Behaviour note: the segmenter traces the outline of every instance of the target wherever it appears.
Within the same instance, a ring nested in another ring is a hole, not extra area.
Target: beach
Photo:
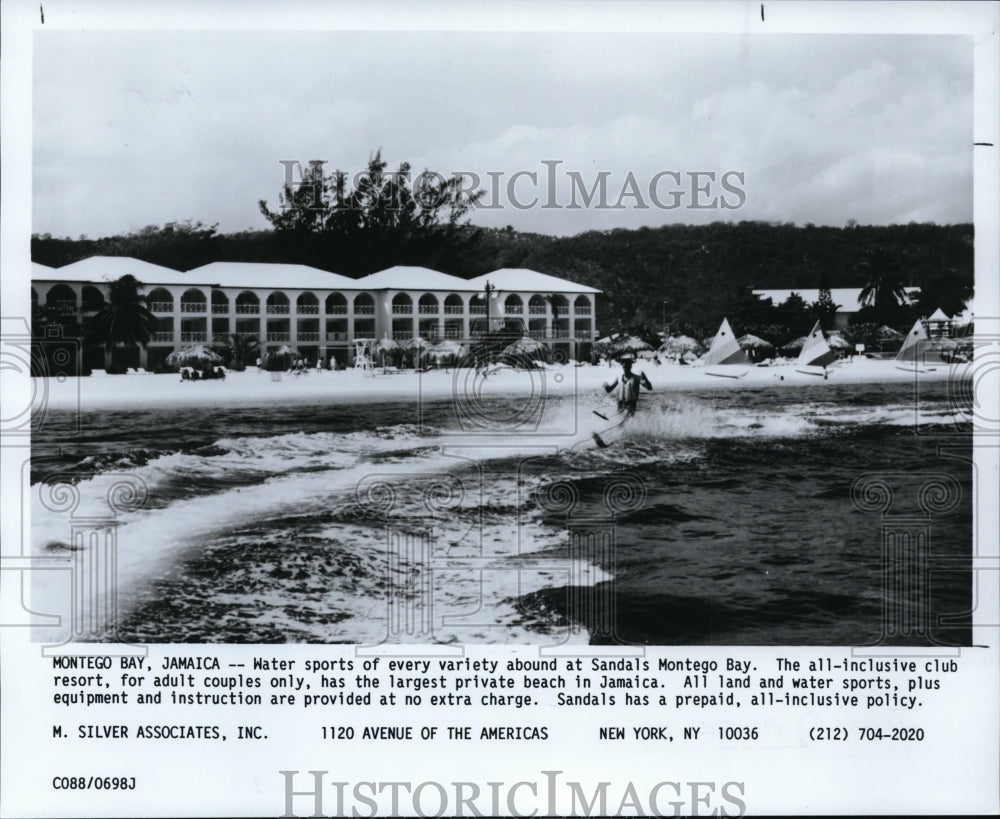
[[[235,406],[258,402],[301,403],[321,401],[333,404],[401,400],[442,400],[454,396],[526,396],[543,392],[554,397],[594,393],[622,372],[619,366],[562,364],[531,371],[502,368],[482,377],[470,368],[417,372],[372,370],[312,371],[302,374],[259,372],[254,366],[243,372],[229,372],[225,379],[182,383],[178,374],[139,374],[35,379],[35,407],[55,410],[92,410],[160,407]],[[656,390],[695,390],[785,388],[822,383],[831,384],[922,383],[962,377],[963,365],[931,364],[921,371],[899,368],[893,360],[858,358],[830,367],[826,380],[818,368],[804,374],[792,363],[773,366],[739,366],[706,368],[640,360],[636,367],[649,376]],[[710,375],[709,370],[725,375]]]

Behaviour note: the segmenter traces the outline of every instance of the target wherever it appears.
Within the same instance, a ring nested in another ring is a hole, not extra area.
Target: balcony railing
[[[575,307],[575,315],[582,316],[587,316],[591,315],[591,306],[579,306],[579,305]]]
[[[336,315],[345,315],[347,312],[347,304],[334,304],[332,305],[327,305],[326,310],[327,314]]]
[[[297,332],[297,340],[300,342],[318,342],[320,338],[319,332],[314,332],[306,331],[306,332]]]
[[[446,326],[444,329],[444,338],[449,339],[458,339],[462,337],[463,333],[462,328],[458,327],[452,327]]]
[[[319,313],[319,306],[311,304],[299,304],[297,307],[298,314],[307,315],[314,315]]]
[[[67,300],[56,300],[54,303],[54,307],[59,310],[70,311],[77,311],[77,302],[74,300]]]
[[[505,305],[505,314],[510,315],[519,315],[523,314],[523,305]]]
[[[326,342],[342,342],[347,340],[347,332],[326,332]]]
[[[243,338],[248,338],[259,339],[259,332],[243,331],[238,331],[233,335]]]
[[[593,337],[590,331],[585,331],[577,330],[574,337],[578,340],[589,340]]]
[[[230,340],[228,333],[213,333],[212,338],[213,343],[220,344],[228,344]]]
[[[470,305],[469,312],[473,315],[486,315],[486,309],[485,305]]]
[[[206,302],[181,302],[181,312],[186,313],[202,313],[206,312],[207,308]]]
[[[543,305],[529,305],[529,309],[528,311],[530,315],[545,315],[548,310],[547,306]]]
[[[370,341],[374,340],[375,336],[373,332],[364,331],[354,333],[354,339],[360,341]]]
[[[150,337],[151,341],[156,342],[174,342],[174,333],[171,331],[165,331],[163,332],[153,332]]]
[[[439,312],[439,308],[437,304],[419,304],[419,313],[427,315],[435,315]]]
[[[460,315],[464,313],[464,307],[461,305],[445,305],[444,310],[445,314],[450,315]]]
[[[566,329],[559,329],[553,328],[550,332],[548,337],[553,338],[570,338],[570,331]]]
[[[392,304],[392,311],[394,315],[408,315],[412,314],[413,310],[412,304]]]
[[[236,304],[236,314],[260,314],[260,304],[247,303],[241,304]]]
[[[268,332],[265,339],[269,342],[285,342],[290,341],[290,332]]]
[[[207,341],[208,332],[202,331],[189,331],[187,332],[181,332],[181,342],[203,342]]]
[[[268,304],[266,308],[267,314],[290,314],[290,306],[286,304]]]
[[[358,305],[356,304],[353,309],[355,315],[373,315],[375,311],[374,305]]]
[[[173,312],[173,303],[171,302],[154,301],[150,303],[150,310],[153,312],[166,313]]]
[[[229,303],[220,303],[212,302],[212,314],[225,314],[229,312]]]

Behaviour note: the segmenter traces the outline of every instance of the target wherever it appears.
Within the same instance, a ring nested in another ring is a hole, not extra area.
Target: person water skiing
[[[604,382],[603,387],[608,394],[617,389],[616,395],[619,411],[625,411],[630,417],[636,412],[640,389],[640,385],[648,390],[652,390],[652,386],[649,380],[643,372],[637,373],[632,373],[633,355],[625,353],[619,358],[623,369],[622,375],[610,384]]]

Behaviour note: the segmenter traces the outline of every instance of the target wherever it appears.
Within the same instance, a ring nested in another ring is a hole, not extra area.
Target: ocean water
[[[475,400],[151,410],[86,414],[50,413],[36,426],[32,446],[31,542],[34,553],[54,558],[73,554],[69,515],[108,515],[108,497],[116,502],[117,632],[90,636],[136,642],[499,643],[555,645],[565,643],[826,645],[968,643],[972,588],[972,479],[970,410],[946,383],[877,385],[828,383],[649,394],[617,443],[603,450],[589,443],[594,397]],[[903,630],[895,597],[886,595],[883,538],[903,519],[925,532],[931,569],[929,598],[909,603]],[[73,510],[52,500],[59,480],[73,485]],[[66,585],[38,590],[40,599],[66,596]]]

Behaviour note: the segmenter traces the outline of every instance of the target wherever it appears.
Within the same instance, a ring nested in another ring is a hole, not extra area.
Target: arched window
[[[447,296],[444,303],[445,307],[445,314],[460,315],[464,312],[464,304],[463,299],[459,295],[452,293]]]
[[[254,293],[250,291],[242,291],[236,298],[236,314],[259,314],[260,310],[260,304],[258,296]]]
[[[575,299],[574,306],[575,315],[589,315],[591,312],[591,304],[589,298],[584,295],[580,295]]]
[[[327,314],[334,315],[347,314],[347,300],[343,293],[335,292],[330,294],[326,297],[325,304],[325,310]]]
[[[393,297],[392,304],[392,310],[393,314],[412,314],[413,310],[413,304],[412,299],[407,293],[398,293]]]
[[[207,306],[207,300],[204,292],[199,289],[192,288],[185,291],[181,297],[181,312],[194,313],[202,313],[206,312]]]
[[[308,291],[300,294],[297,299],[297,314],[319,314],[319,300],[313,293]]]
[[[290,311],[290,302],[286,294],[281,291],[273,291],[267,298],[266,308],[268,314],[288,314]]]
[[[82,309],[85,311],[97,311],[102,309],[106,304],[104,296],[100,289],[91,285],[85,285],[82,289]]]
[[[62,284],[58,284],[49,289],[46,298],[46,304],[55,308],[68,311],[75,311],[77,308],[77,302],[76,295],[72,288],[67,285]]]
[[[511,294],[506,297],[505,304],[505,314],[519,314],[523,313],[523,302],[520,296],[516,294]]]
[[[359,293],[354,299],[353,308],[355,315],[373,315],[375,310],[375,302],[373,296],[369,293]]]
[[[154,312],[165,313],[173,312],[174,308],[174,301],[173,294],[165,288],[154,288],[147,296],[149,308]]]
[[[218,289],[213,289],[211,293],[212,310],[213,314],[225,314],[229,312],[229,300],[226,294],[222,291]]]
[[[429,293],[425,293],[419,297],[419,313],[426,315],[433,315],[439,313],[439,303],[437,297]]]
[[[545,315],[548,311],[547,302],[543,296],[536,294],[531,296],[529,303],[529,315]]]

